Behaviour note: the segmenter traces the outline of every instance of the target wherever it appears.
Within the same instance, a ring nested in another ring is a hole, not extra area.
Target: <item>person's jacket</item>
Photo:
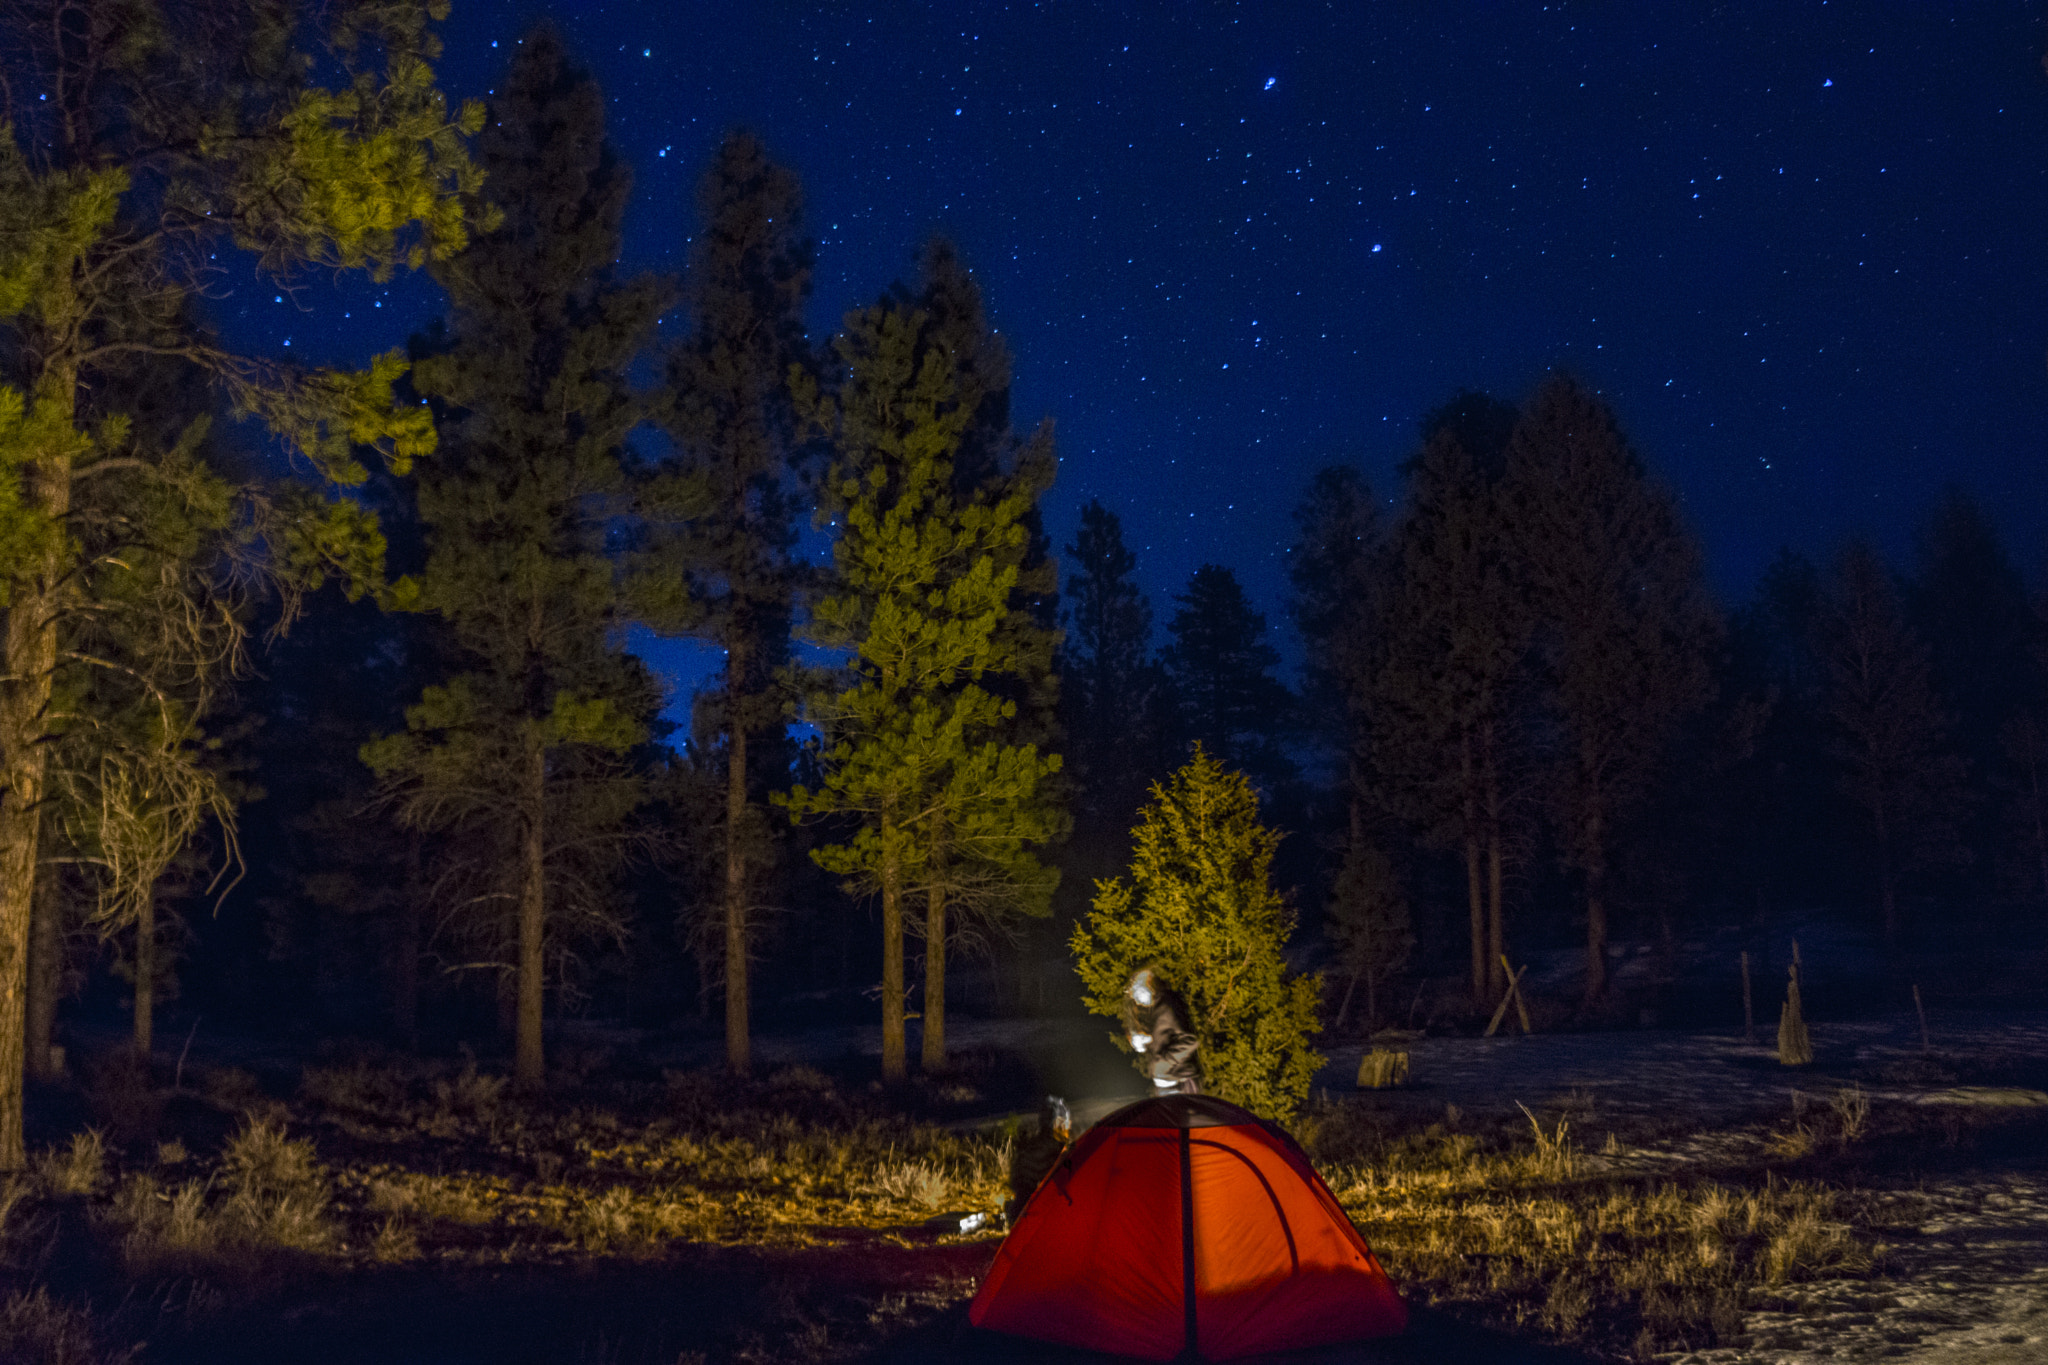
[[[1198,1045],[1195,1035],[1187,1028],[1188,1012],[1178,994],[1154,979],[1154,1003],[1149,1006],[1139,1006],[1128,994],[1124,997],[1122,1022],[1127,1037],[1140,1034],[1149,1035],[1150,1041],[1143,1052],[1135,1054],[1134,1061],[1141,1073],[1155,1081],[1166,1081],[1177,1084],[1199,1081],[1199,1071],[1195,1058]]]
[[[1013,1197],[1011,1209],[1019,1209],[1058,1162],[1067,1146],[1056,1134],[1041,1128],[1018,1140],[1013,1150],[1009,1172],[1009,1182]]]

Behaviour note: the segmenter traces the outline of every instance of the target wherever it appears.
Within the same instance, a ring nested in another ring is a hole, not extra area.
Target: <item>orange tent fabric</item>
[[[1077,1140],[1033,1194],[1004,1243],[968,1311],[973,1326],[1081,1348],[1154,1360],[1197,1359],[1220,1361],[1400,1333],[1408,1316],[1395,1288],[1296,1143],[1277,1127],[1211,1096],[1173,1096],[1136,1102],[1106,1117]]]

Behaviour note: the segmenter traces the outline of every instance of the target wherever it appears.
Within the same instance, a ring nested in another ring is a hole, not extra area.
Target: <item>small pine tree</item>
[[[1289,974],[1282,952],[1295,926],[1295,913],[1272,888],[1268,871],[1281,835],[1258,822],[1258,795],[1244,774],[1229,770],[1197,744],[1192,760],[1153,792],[1134,835],[1136,849],[1128,883],[1120,878],[1099,883],[1093,910],[1069,941],[1092,1013],[1116,1017],[1130,973],[1150,961],[1188,1004],[1207,1091],[1283,1123],[1297,1111],[1323,1058],[1311,1049],[1321,985],[1319,976]]]
[[[1341,967],[1349,979],[1338,1013],[1337,1027],[1343,1027],[1357,986],[1364,984],[1367,1030],[1378,1025],[1378,991],[1407,965],[1415,943],[1409,904],[1389,857],[1375,845],[1362,840],[1351,847],[1332,890],[1326,911],[1326,925]]]

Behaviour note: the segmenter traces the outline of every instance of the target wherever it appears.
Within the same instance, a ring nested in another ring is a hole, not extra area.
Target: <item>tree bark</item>
[[[2044,810],[2040,762],[2030,761],[2029,768],[2035,843],[2041,874],[2044,899],[2048,899],[2048,810]]]
[[[1483,730],[1482,766],[1485,808],[1485,838],[1487,862],[1488,923],[1488,950],[1487,959],[1490,981],[1489,998],[1498,998],[1506,990],[1505,967],[1506,948],[1504,935],[1502,820],[1500,785],[1493,722],[1488,720]]]
[[[31,916],[26,1016],[26,1069],[29,1076],[42,1082],[58,1079],[59,1071],[53,1063],[54,1026],[62,985],[63,963],[63,930],[55,869],[46,864],[40,868]]]
[[[728,1067],[735,1075],[747,1076],[751,1070],[748,936],[744,842],[747,805],[747,737],[738,690],[744,675],[744,650],[736,639],[728,648],[728,774],[724,911],[724,962],[726,1047]]]
[[[135,933],[134,971],[132,1021],[133,1045],[136,1054],[146,1065],[153,1054],[153,1026],[157,948],[153,893],[142,897],[139,903]]]
[[[523,822],[517,936],[515,1053],[514,1078],[517,1088],[533,1092],[545,1086],[543,1039],[543,938],[545,926],[545,752],[540,734],[534,729],[526,742],[526,771],[523,775],[525,818]]]
[[[1895,954],[1898,948],[1899,924],[1892,846],[1889,836],[1889,823],[1884,805],[1880,802],[1875,805],[1874,818],[1876,838],[1877,872],[1879,884],[1883,943],[1888,954]]]
[[[881,821],[881,892],[884,947],[882,993],[882,1071],[885,1082],[900,1082],[907,1077],[904,995],[904,970],[900,836],[893,809],[884,809]]]
[[[1605,888],[1604,826],[1602,813],[1597,806],[1588,814],[1586,836],[1587,953],[1585,1004],[1590,1008],[1603,1000],[1607,987],[1607,961],[1608,927]]]
[[[1464,847],[1467,881],[1469,924],[1471,986],[1474,1004],[1483,1011],[1488,1003],[1487,987],[1490,979],[1486,957],[1487,939],[1481,864],[1481,849],[1474,783],[1474,763],[1471,737],[1468,732],[1461,744],[1461,771],[1464,813]]]
[[[932,884],[929,890],[925,928],[926,940],[925,980],[922,1019],[922,1069],[929,1074],[943,1071],[946,1065],[945,1004],[946,897],[940,864],[934,859]]]
[[[28,953],[39,853],[39,814],[47,776],[47,749],[43,742],[56,658],[57,592],[66,575],[62,548],[53,548],[32,578],[18,584],[6,614],[6,656],[0,679],[0,822],[0,1172],[24,1167],[23,1111]],[[35,463],[25,480],[32,505],[54,525],[61,525],[70,510],[71,474],[69,454],[58,449]],[[64,411],[62,427],[68,434],[75,409],[76,372],[63,363],[46,370],[36,401],[57,403]]]
[[[422,919],[421,839],[416,831],[408,837],[407,873],[398,910],[392,965],[392,1020],[394,1032],[402,1045],[411,1050],[417,1044],[419,993],[419,960],[421,951]]]

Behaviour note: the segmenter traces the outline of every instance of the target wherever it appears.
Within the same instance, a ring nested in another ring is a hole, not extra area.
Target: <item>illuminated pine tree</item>
[[[1040,487],[1035,480],[984,478],[963,490],[952,461],[980,408],[981,392],[925,311],[900,297],[852,314],[834,346],[846,380],[829,398],[801,385],[799,398],[830,433],[835,454],[826,482],[826,505],[840,526],[833,584],[814,611],[808,633],[817,644],[852,653],[838,689],[813,697],[807,712],[824,733],[823,781],[781,797],[794,818],[844,814],[859,822],[852,838],[817,849],[813,857],[855,891],[880,895],[883,933],[883,1071],[892,1080],[906,1074],[904,943],[906,894],[918,887],[926,891],[926,956],[944,954],[953,898],[990,915],[1044,913],[1054,880],[1032,850],[1060,834],[1064,820],[1049,786],[1061,760],[1011,736],[1019,704],[995,689],[1038,655],[1016,628],[1014,597],[1030,537],[1025,519]],[[943,976],[928,972],[924,1014],[927,1066],[943,1061]]]
[[[359,447],[376,445],[398,467],[433,448],[433,431],[424,409],[392,402],[403,359],[386,355],[363,374],[301,370],[276,360],[233,355],[195,322],[190,303],[216,278],[222,254],[242,250],[274,278],[302,269],[367,271],[380,278],[459,248],[466,237],[465,197],[478,187],[462,142],[482,121],[478,106],[453,119],[433,81],[432,3],[345,3],[324,7],[316,21],[294,7],[249,3],[211,4],[199,24],[180,6],[137,0],[121,4],[24,3],[0,11],[0,47],[7,90],[54,92],[54,98],[12,105],[19,120],[0,137],[0,328],[6,332],[0,387],[0,593],[8,608],[0,700],[0,1170],[21,1166],[20,1088],[25,1046],[25,972],[60,671],[77,663],[59,637],[93,607],[101,577],[118,571],[92,542],[109,527],[149,534],[131,515],[178,501],[222,516],[222,526],[264,524],[274,530],[267,564],[306,585],[337,569],[358,584],[380,574],[382,543],[369,514],[346,500],[323,504],[312,490],[259,498],[179,442],[158,444],[130,419],[124,376],[142,355],[182,363],[186,384],[206,385],[269,423],[328,480],[360,482]]]
[[[1187,1003],[1206,1091],[1282,1123],[1290,1119],[1307,1096],[1311,1079],[1324,1060],[1310,1045],[1316,1032],[1320,977],[1289,973],[1283,953],[1296,925],[1296,914],[1271,885],[1270,868],[1281,835],[1259,823],[1258,795],[1250,781],[1197,746],[1191,761],[1154,789],[1137,825],[1130,876],[1100,883],[1092,911],[1074,931],[1070,945],[1091,1012],[1118,1018],[1127,981],[1138,967],[1150,962]]]

